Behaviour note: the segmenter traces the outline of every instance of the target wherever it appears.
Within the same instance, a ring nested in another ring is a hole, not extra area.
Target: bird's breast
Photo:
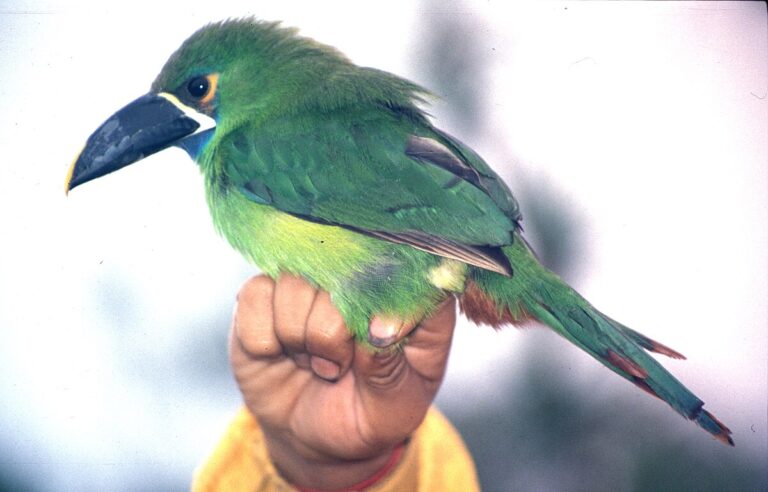
[[[255,203],[236,191],[212,193],[209,189],[208,200],[214,223],[219,232],[230,242],[232,246],[267,274],[274,277],[281,272],[290,272],[307,278],[327,289],[337,287],[347,279],[361,272],[386,248],[383,243],[338,226],[320,224],[302,219],[269,206]]]

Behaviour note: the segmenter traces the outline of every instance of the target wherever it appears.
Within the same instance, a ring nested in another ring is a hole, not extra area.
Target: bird
[[[115,113],[93,132],[66,175],[65,192],[170,147],[182,147],[199,166],[214,227],[243,256],[270,277],[293,274],[330,293],[352,336],[375,351],[392,341],[379,333],[396,333],[396,325],[372,333],[371,323],[415,322],[431,314],[448,296],[455,296],[464,315],[475,323],[496,328],[533,321],[542,323],[639,388],[661,400],[725,444],[734,445],[730,430],[705,408],[704,403],[671,374],[648,351],[683,360],[682,354],[606,316],[540,262],[523,236],[521,208],[507,185],[473,149],[435,126],[424,108],[432,97],[429,91],[410,81],[381,70],[356,65],[336,49],[304,36],[280,23],[250,17],[213,22],[196,31],[170,56],[149,91]]]

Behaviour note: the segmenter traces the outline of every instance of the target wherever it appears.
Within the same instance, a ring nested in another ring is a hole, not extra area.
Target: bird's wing
[[[504,184],[476,154],[458,142],[421,121],[395,111],[292,116],[270,121],[268,126],[244,126],[226,136],[217,147],[222,170],[229,183],[253,201],[268,205],[308,220],[338,225],[389,241],[407,244],[426,251],[510,275],[511,267],[499,247],[510,244],[520,216],[516,201]]]

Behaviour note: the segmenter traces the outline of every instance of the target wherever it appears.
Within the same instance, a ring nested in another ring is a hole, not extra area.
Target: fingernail
[[[340,366],[337,364],[327,359],[321,357],[313,356],[310,360],[310,364],[313,372],[322,379],[333,381],[339,377],[340,371]]]
[[[386,319],[378,316],[374,316],[369,325],[368,341],[376,347],[381,348],[391,345],[397,338],[402,328],[402,322],[398,320]]]

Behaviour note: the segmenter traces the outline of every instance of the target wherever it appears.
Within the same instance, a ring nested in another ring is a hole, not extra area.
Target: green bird
[[[300,276],[329,293],[356,339],[379,348],[391,342],[370,334],[370,320],[394,319],[415,321],[429,315],[446,296],[457,296],[462,310],[471,321],[496,326],[534,319],[549,327],[640,388],[661,399],[724,443],[733,444],[729,429],[703,408],[703,403],[645,351],[683,358],[679,353],[603,315],[561,279],[541,265],[522,235],[520,207],[507,186],[474,150],[434,126],[421,108],[429,93],[420,86],[383,71],[356,66],[337,50],[304,37],[276,23],[244,19],[209,24],[195,33],[171,56],[147,93],[114,114],[92,134],[67,175],[66,191],[172,146],[182,147],[197,162],[204,179],[206,197],[216,229],[245,257],[273,279],[283,272]]]

